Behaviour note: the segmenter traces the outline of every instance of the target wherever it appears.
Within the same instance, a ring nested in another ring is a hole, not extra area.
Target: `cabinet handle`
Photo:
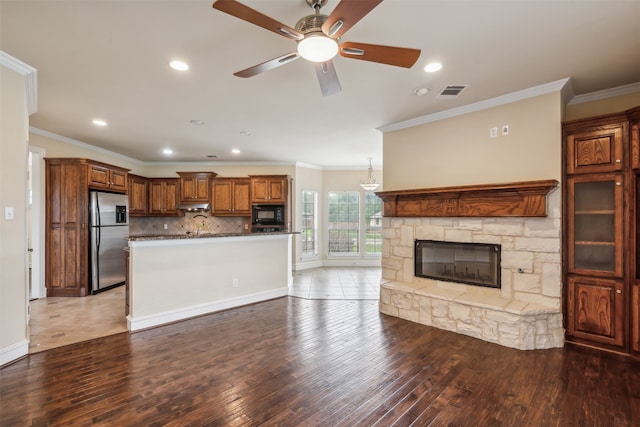
[[[616,159],[615,162],[617,163],[621,163],[621,159]]]
[[[621,186],[623,184],[620,182],[616,182],[617,187],[618,186]]]
[[[617,294],[622,294],[622,290],[618,289],[616,291]]]

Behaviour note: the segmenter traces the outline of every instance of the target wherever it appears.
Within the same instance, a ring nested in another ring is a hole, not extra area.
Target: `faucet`
[[[196,236],[197,236],[201,235],[200,234],[201,225],[203,228],[205,225],[204,219],[201,223],[196,223]],[[193,219],[200,217],[205,218],[206,220],[207,216],[200,214],[196,214],[198,215],[194,215]]]

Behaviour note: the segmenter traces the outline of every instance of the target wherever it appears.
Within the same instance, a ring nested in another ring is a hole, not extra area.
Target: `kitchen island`
[[[145,235],[129,237],[128,304],[127,324],[130,332],[239,306],[285,296],[292,281],[292,233],[286,232],[270,233],[217,234],[195,235]]]

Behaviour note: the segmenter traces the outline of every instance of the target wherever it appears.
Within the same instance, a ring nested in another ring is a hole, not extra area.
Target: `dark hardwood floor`
[[[2,426],[53,425],[166,426],[255,426],[260,425],[315,426],[640,426],[640,363],[618,355],[572,346],[553,350],[519,351],[380,314],[376,300],[313,300],[285,297],[132,334],[123,333],[35,353],[0,370],[0,421]]]

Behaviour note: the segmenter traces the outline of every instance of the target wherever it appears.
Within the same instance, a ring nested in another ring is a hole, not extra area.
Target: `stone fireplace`
[[[509,347],[521,349],[540,349],[564,346],[561,306],[560,191],[556,189],[557,181],[536,181],[524,183],[387,192],[378,193],[384,203],[382,273],[380,300],[380,311],[386,314],[467,335]],[[415,245],[417,241],[458,242],[497,245],[501,248],[499,264],[500,287],[473,286],[451,277],[419,277],[416,273]]]

